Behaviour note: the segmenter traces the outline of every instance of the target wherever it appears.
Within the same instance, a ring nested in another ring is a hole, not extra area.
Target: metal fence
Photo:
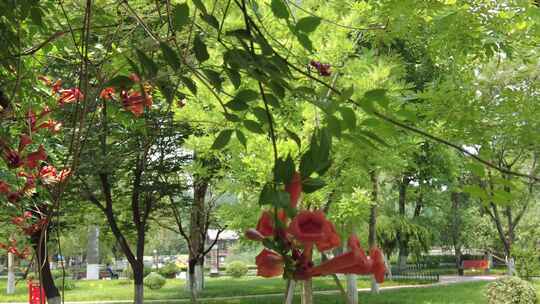
[[[439,282],[439,273],[433,270],[434,269],[427,268],[425,264],[409,264],[404,267],[400,268],[396,266],[391,266],[391,278],[388,273],[385,279],[400,280],[411,280],[433,282]]]

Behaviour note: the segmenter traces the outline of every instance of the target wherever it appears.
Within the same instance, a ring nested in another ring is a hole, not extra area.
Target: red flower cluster
[[[22,251],[17,248],[17,241],[14,239],[10,239],[9,242],[11,244],[5,244],[0,242],[0,249],[3,249],[9,252],[22,259],[27,259],[30,255],[30,249],[29,247],[25,247]]]
[[[328,220],[322,211],[313,211],[303,210],[298,212],[290,220],[282,209],[278,209],[277,214],[269,211],[263,211],[256,228],[247,230],[245,234],[248,239],[261,242],[267,238],[275,245],[264,249],[256,258],[256,262],[259,276],[266,277],[272,277],[284,274],[288,277],[297,280],[304,280],[319,276],[338,273],[351,274],[373,274],[378,282],[383,282],[386,270],[382,255],[378,248],[372,248],[368,257],[354,234],[350,236],[348,242],[349,251],[333,258],[318,265],[314,265],[312,259],[313,248],[316,247],[320,253],[340,246],[340,238],[332,222]],[[296,209],[302,190],[301,176],[296,172],[293,179],[285,188],[291,198],[290,207]],[[275,220],[279,221],[276,226]]]
[[[331,75],[330,66],[331,68],[330,64],[324,64],[320,62],[315,60],[311,60],[310,62],[310,66],[311,66],[317,70],[320,76],[329,76]]]
[[[5,142],[0,139],[0,149],[1,155],[8,167],[14,169],[19,168],[24,166],[29,169],[33,169],[38,165],[40,161],[43,161],[47,159],[47,155],[42,145],[40,145],[37,151],[25,154],[24,151],[27,146],[32,143],[31,139],[28,135],[24,134],[20,136],[18,148],[17,150],[13,149]]]
[[[142,88],[143,94],[139,91],[131,90],[121,90],[119,94],[119,99],[125,109],[133,114],[137,117],[141,116],[144,112],[145,107],[150,108],[152,107],[153,101],[152,97],[150,93],[151,87],[147,85],[143,85]],[[107,87],[100,92],[100,98],[104,100],[116,100],[115,96],[116,90],[112,87]],[[140,84],[141,80],[139,76],[135,74],[132,74],[128,77],[135,83]]]
[[[25,234],[30,236],[39,232],[48,224],[48,218],[41,218],[34,220],[31,212],[24,212],[23,216],[17,217],[12,218],[12,223],[21,229]]]

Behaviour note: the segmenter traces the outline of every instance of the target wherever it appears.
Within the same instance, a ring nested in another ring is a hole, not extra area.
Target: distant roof
[[[238,235],[235,231],[229,230],[224,230],[219,236],[219,240],[236,240],[240,237]],[[214,240],[215,239],[218,232],[218,230],[216,229],[208,229],[207,233],[208,237],[210,240]]]

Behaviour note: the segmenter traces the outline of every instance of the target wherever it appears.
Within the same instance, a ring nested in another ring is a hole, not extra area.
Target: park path
[[[456,276],[448,275],[448,276],[439,276],[439,282],[430,284],[416,285],[404,285],[383,287],[379,288],[381,292],[403,289],[424,288],[471,282],[486,281],[491,281],[495,280],[499,277],[486,275],[478,276]],[[251,295],[241,296],[223,297],[201,298],[202,301],[211,301],[216,302],[233,300],[252,299],[274,297],[279,297],[283,296],[283,293],[270,293],[272,294]],[[133,303],[133,300],[112,300],[108,301],[67,301],[63,304],[120,304]],[[183,298],[185,299],[172,299],[150,300],[145,300],[144,303],[189,303],[189,299]],[[326,291],[315,291],[312,293],[320,295],[338,294],[340,290],[330,290]],[[27,302],[1,302],[0,304],[27,304]],[[371,288],[358,288],[359,292],[369,292]]]

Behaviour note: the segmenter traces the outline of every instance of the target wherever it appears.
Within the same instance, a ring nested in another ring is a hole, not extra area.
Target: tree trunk
[[[398,231],[396,235],[397,237],[399,251],[398,262],[398,269],[403,270],[406,268],[408,253],[407,235],[403,231]],[[405,175],[399,185],[399,196],[398,200],[399,208],[399,214],[402,220],[406,219],[405,218],[405,209],[407,189],[409,182],[408,177]]]
[[[202,255],[204,251],[206,233],[205,228],[206,223],[205,200],[208,187],[208,180],[194,180],[194,197],[190,220],[190,237],[191,249],[189,255],[190,266],[188,280],[189,278],[189,288],[192,296],[197,296],[200,291],[204,288],[204,271],[203,273],[204,258]]]
[[[287,286],[287,288],[285,296],[285,300],[284,304],[291,304],[293,303],[294,293],[296,285],[296,281],[292,280],[289,280]]]
[[[7,288],[6,292],[9,296],[9,294],[14,294],[15,292],[15,282],[14,263],[14,255],[10,252],[8,252],[8,271],[7,284]]]
[[[37,266],[40,276],[40,283],[45,292],[46,297],[49,304],[61,303],[61,299],[59,291],[55,285],[53,277],[50,268],[48,257],[47,243],[48,239],[47,237],[48,233],[42,233],[42,231],[38,231],[31,236],[31,240],[35,253]]]
[[[355,274],[348,274],[346,275],[347,287],[347,293],[348,303],[351,304],[358,304],[358,294],[357,279],[357,275]]]
[[[99,280],[99,227],[95,225],[91,225],[88,229],[87,257],[86,279],[93,280]]]
[[[377,220],[378,194],[379,190],[378,183],[378,176],[376,170],[370,170],[370,178],[372,185],[371,201],[369,222],[368,243],[370,248],[375,247],[377,244],[376,228]],[[373,275],[371,278],[371,292],[377,294],[379,293],[379,286]],[[354,304],[358,303],[358,297],[357,292],[355,298]]]
[[[308,280],[303,281],[302,288],[302,295],[301,304],[313,304],[313,297],[312,284],[312,280],[310,279],[306,279]]]
[[[462,249],[461,240],[461,228],[460,205],[460,193],[454,191],[451,194],[452,209],[451,210],[451,236],[452,244],[454,248],[456,268],[458,269],[458,275],[462,276],[464,273],[462,262],[462,254],[461,247]]]
[[[134,279],[134,303],[137,304],[143,304],[144,302],[144,288],[143,284],[144,276],[144,265],[142,260],[138,260],[136,261],[131,266],[133,271]]]

